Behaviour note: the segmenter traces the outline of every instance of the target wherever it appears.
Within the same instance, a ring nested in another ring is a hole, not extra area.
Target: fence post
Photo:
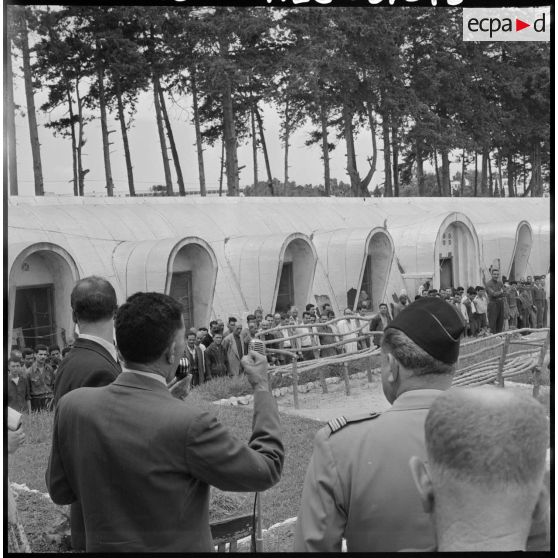
[[[541,348],[538,361],[536,366],[534,370],[533,387],[533,397],[538,397],[540,390],[540,381],[542,374],[542,368],[544,363],[544,359],[546,352],[548,348],[550,336],[550,332],[548,332],[542,347]]]
[[[298,389],[298,379],[297,360],[297,356],[293,356],[292,365],[292,372],[293,392],[294,408],[299,410]]]
[[[504,388],[504,381],[503,372],[506,358],[510,341],[510,335],[506,335],[504,341],[502,352],[498,366],[497,375],[497,381],[499,387]]]
[[[368,383],[372,383],[372,358],[370,355],[367,360],[367,379]]]
[[[261,504],[262,492],[258,492],[256,496],[257,500],[257,511],[255,545],[255,552],[259,553],[263,552],[263,541],[262,518],[262,508]]]
[[[321,385],[323,394],[328,393],[327,382],[326,384],[324,372],[322,367],[321,366],[318,370]]]
[[[343,362],[343,377],[345,385],[345,392],[346,396],[350,396],[350,386],[348,370],[348,366],[347,362]]]

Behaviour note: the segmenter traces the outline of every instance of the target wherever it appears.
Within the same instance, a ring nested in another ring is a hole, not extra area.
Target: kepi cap
[[[457,362],[459,354],[460,338],[465,328],[464,323],[455,306],[439,299],[430,297],[417,300],[401,311],[388,327],[400,330],[408,336],[413,342],[430,355],[439,361],[449,364]]]

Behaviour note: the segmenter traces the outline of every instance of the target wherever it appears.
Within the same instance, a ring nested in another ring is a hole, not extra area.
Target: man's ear
[[[412,456],[409,462],[411,473],[421,499],[423,510],[427,513],[432,513],[434,509],[434,495],[432,482],[426,465],[421,459],[416,456]]]
[[[171,344],[169,346],[166,352],[166,357],[169,364],[173,364],[175,360],[176,344],[177,346],[176,340],[173,340]]]
[[[400,374],[400,366],[398,362],[392,354],[388,353],[387,355],[389,364],[389,368],[390,372],[389,371],[388,381],[393,384],[397,382],[399,378]]]

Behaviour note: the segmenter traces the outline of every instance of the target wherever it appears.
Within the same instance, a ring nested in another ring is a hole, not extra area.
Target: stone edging
[[[214,401],[213,404],[227,406],[249,405],[253,400],[253,394],[250,394],[242,396],[235,396]],[[312,381],[298,385],[298,393],[306,393],[313,390],[321,390],[321,386],[319,381]],[[293,385],[273,389],[272,393],[276,400],[288,394],[292,394],[293,390]],[[338,384],[343,381],[340,377],[336,376],[325,378],[326,385]],[[364,372],[357,372],[350,375],[350,379],[363,379],[367,377],[367,372],[363,371]]]

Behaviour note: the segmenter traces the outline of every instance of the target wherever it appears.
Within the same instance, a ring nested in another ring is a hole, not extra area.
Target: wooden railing
[[[288,330],[289,336],[270,340],[262,340],[268,353],[286,356],[292,361],[288,364],[273,367],[270,371],[270,378],[277,376],[291,378],[294,404],[295,409],[299,409],[299,375],[318,368],[319,381],[324,394],[328,390],[323,368],[329,364],[342,365],[343,369],[341,376],[345,385],[345,394],[350,396],[349,362],[366,359],[367,379],[372,383],[372,358],[379,356],[379,350],[374,345],[373,339],[384,334],[380,331],[372,332],[364,331],[372,317],[350,315],[317,324],[298,324],[281,326],[258,333],[258,337],[277,331]],[[537,396],[540,389],[540,381],[543,365],[550,345],[550,332],[549,328],[537,329],[512,330],[489,336],[462,342],[459,357],[452,386],[475,386],[496,382],[498,386],[504,387],[504,380],[531,372],[533,376],[533,395]],[[357,343],[361,341],[367,342],[369,346],[358,350],[324,357],[319,356],[311,360],[299,360],[300,353],[330,348],[341,350],[349,343]],[[346,319],[359,321],[357,327],[344,331],[322,332],[316,330],[321,326],[332,326]],[[300,347],[299,340],[308,336],[318,338],[332,335],[340,339],[336,342],[323,345],[315,343],[308,347]],[[291,349],[279,348],[286,341],[290,341]],[[299,333],[295,331],[303,328],[307,330]]]

